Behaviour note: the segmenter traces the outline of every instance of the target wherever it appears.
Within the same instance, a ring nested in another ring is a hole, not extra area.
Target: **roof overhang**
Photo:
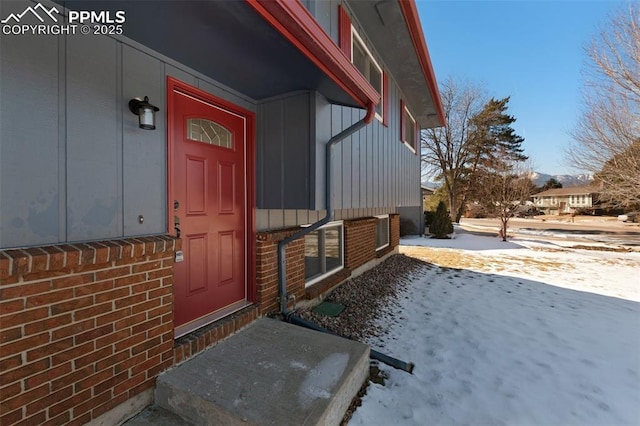
[[[256,0],[234,1],[198,0],[170,1],[156,0],[142,1],[102,0],[57,0],[58,3],[72,10],[114,11],[123,10],[126,14],[123,35],[203,74],[255,100],[260,100],[300,90],[317,90],[332,103],[365,108],[380,101],[379,95],[344,55],[299,0]]]
[[[381,57],[384,64],[394,77],[402,92],[406,103],[412,109],[412,113],[423,128],[439,127],[445,125],[445,119],[439,91],[416,6],[414,0],[385,0],[377,1],[345,0],[358,23],[363,29]]]

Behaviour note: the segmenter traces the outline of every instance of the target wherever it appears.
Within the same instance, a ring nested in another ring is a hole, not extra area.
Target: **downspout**
[[[302,318],[289,311],[288,306],[289,296],[286,289],[286,247],[289,243],[305,236],[333,220],[334,216],[332,194],[332,176],[331,171],[332,147],[339,143],[371,122],[375,115],[375,104],[369,103],[365,117],[334,136],[327,143],[325,149],[325,203],[326,213],[325,217],[307,227],[301,229],[278,243],[278,276],[280,311],[284,320],[293,324],[329,334],[339,335]],[[413,363],[400,360],[370,349],[370,358],[380,361],[395,368],[400,369],[412,374],[414,367]]]
[[[280,312],[286,320],[290,314],[287,307],[289,298],[286,288],[286,259],[285,250],[287,245],[296,240],[305,236],[333,220],[334,216],[332,195],[331,152],[333,146],[342,141],[368,124],[371,123],[375,115],[375,104],[370,102],[367,108],[367,112],[364,118],[332,137],[327,143],[325,147],[325,203],[326,213],[325,217],[307,227],[301,229],[278,243],[278,276],[279,290]]]

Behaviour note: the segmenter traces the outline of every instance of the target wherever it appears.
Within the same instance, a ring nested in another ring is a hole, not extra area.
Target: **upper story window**
[[[352,62],[377,92],[381,94],[383,93],[383,73],[382,69],[378,64],[371,53],[367,48],[364,42],[352,25]],[[380,102],[376,107],[376,116],[381,122],[384,113],[383,108],[383,102]]]
[[[412,152],[417,154],[418,148],[417,133],[417,125],[415,119],[406,106],[402,100],[401,102],[401,140]]]
[[[389,78],[366,45],[363,38],[358,32],[352,24],[351,19],[345,8],[339,5],[339,43],[341,49],[354,65],[371,85],[381,95],[381,100],[376,107],[376,118],[382,122],[385,126],[388,126],[388,86]]]

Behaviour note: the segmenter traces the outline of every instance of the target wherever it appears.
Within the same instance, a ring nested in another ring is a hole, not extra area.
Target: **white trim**
[[[417,123],[415,119],[405,104],[403,114],[406,112],[409,117],[412,121],[413,122],[414,136],[414,142],[417,146],[415,148],[405,140],[404,140],[402,141],[404,145],[408,147],[415,155],[416,152],[418,143],[417,139],[418,135],[417,127]],[[403,125],[406,126],[406,122],[403,118]],[[406,129],[403,133],[405,134],[405,138],[406,140]]]
[[[383,215],[379,215],[373,216],[377,219],[387,219],[387,243],[383,245],[378,247],[377,244],[377,232],[378,228],[376,222],[376,251],[382,250],[390,245],[390,218],[389,214],[385,214]]]
[[[354,46],[354,41],[356,38],[364,51],[380,73],[380,106],[381,114],[376,111],[375,116],[380,122],[383,122],[384,110],[384,95],[385,91],[384,84],[384,72],[382,68],[378,63],[371,52],[367,47],[365,43],[352,23],[351,28],[351,61],[353,64],[354,52],[353,44]]]
[[[344,221],[341,220],[337,221],[330,222],[318,228],[316,231],[329,228],[339,228],[340,252],[341,265],[340,266],[327,271],[324,273],[307,281],[305,276],[305,287],[308,287],[330,276],[343,269],[344,269],[344,248],[345,244],[344,239]],[[302,225],[302,227],[307,227],[311,225],[309,224],[307,225]]]

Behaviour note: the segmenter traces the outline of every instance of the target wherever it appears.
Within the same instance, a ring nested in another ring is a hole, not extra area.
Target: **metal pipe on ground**
[[[343,337],[289,312],[288,307],[289,296],[286,290],[286,258],[285,251],[288,244],[312,232],[333,220],[334,215],[331,191],[332,186],[331,161],[332,156],[331,151],[332,147],[345,139],[372,121],[375,115],[375,105],[372,103],[368,105],[367,112],[364,118],[332,137],[327,143],[325,149],[325,200],[326,216],[318,221],[296,232],[278,243],[278,286],[280,302],[280,311],[284,319],[290,323],[337,336]],[[395,368],[405,371],[412,374],[414,364],[405,362],[370,349],[370,358],[380,361]]]
[[[377,360],[397,369],[405,371],[412,374],[415,365],[411,362],[406,362],[371,349],[370,352],[370,358]],[[284,319],[293,324],[307,328],[345,338],[345,337],[322,327],[312,322],[291,313]]]

